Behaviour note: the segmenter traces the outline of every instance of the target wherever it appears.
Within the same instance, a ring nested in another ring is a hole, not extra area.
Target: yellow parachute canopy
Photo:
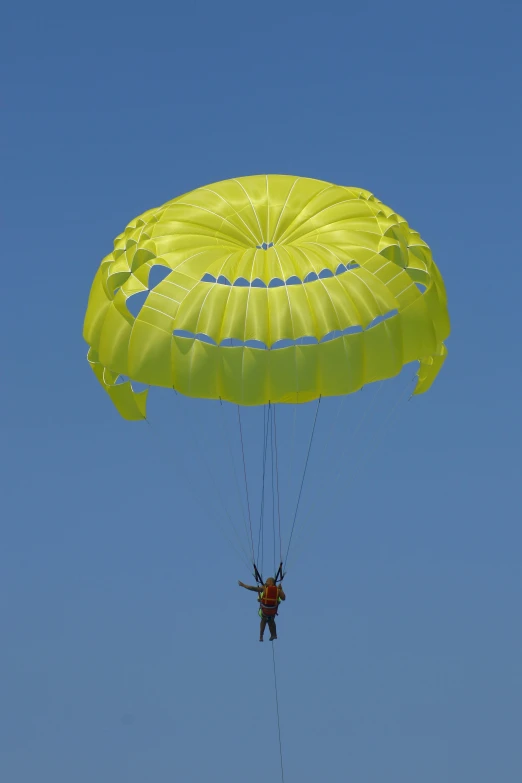
[[[324,396],[351,394],[371,382],[396,376],[407,362],[420,361],[416,394],[428,390],[445,360],[449,321],[445,288],[428,246],[406,221],[367,191],[294,176],[262,175],[227,180],[195,190],[148,211],[131,222],[114,242],[114,250],[102,260],[91,290],[84,327],[90,365],[122,415],[129,420],[145,418],[147,391],[135,393],[130,382],[173,388],[187,396],[225,400],[242,405],[261,405],[269,402],[302,403]],[[149,292],[135,318],[128,306],[130,297]],[[149,275],[154,266],[164,267],[164,280],[149,289]]]

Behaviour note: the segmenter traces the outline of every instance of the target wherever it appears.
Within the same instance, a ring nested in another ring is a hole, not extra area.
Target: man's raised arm
[[[250,586],[245,584],[240,581],[238,581],[238,585],[248,590],[258,592],[262,592],[264,588],[259,586]]]

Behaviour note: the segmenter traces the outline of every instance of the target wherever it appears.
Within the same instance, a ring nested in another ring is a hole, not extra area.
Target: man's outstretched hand
[[[256,586],[252,586],[242,583],[244,582],[238,581],[238,585],[248,590],[256,592],[262,592],[263,588],[260,588]]]

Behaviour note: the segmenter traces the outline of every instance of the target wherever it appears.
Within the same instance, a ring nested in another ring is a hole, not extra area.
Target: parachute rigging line
[[[279,702],[278,697],[277,678],[276,671],[275,650],[275,646],[272,642],[273,669],[274,679],[274,683],[276,706],[278,729],[279,749],[280,759],[281,777],[282,783],[284,783],[284,773],[283,760],[282,747],[281,734],[280,721]]]
[[[275,466],[274,453],[274,440],[273,421],[274,417],[272,414],[272,425],[270,431],[271,468],[271,484],[272,506],[272,517],[273,551],[273,560],[274,568],[273,572],[275,573],[277,567],[276,556],[276,515],[275,504],[276,496],[274,470]]]
[[[296,522],[303,488],[313,441],[317,420],[321,398],[321,396],[319,396],[314,419],[309,445],[299,492],[297,500],[295,512],[285,559],[285,563],[288,559],[293,535]]]
[[[274,572],[277,568],[276,551],[277,536],[276,531],[276,506],[277,508],[277,514],[279,541],[279,564],[283,559],[281,539],[281,512],[279,496],[279,468],[277,460],[277,436],[276,413],[275,404],[272,413],[272,428],[271,432],[272,460],[272,523],[274,539]]]
[[[281,520],[280,505],[279,474],[278,463],[277,433],[276,416],[276,408],[274,405],[273,415],[274,437],[275,467],[276,482],[277,502],[278,527],[279,539],[279,560],[281,564],[283,559],[282,554]]]
[[[241,558],[245,564],[249,564],[249,557],[244,547],[244,543],[220,495],[222,510],[227,518],[236,537],[237,541],[233,540],[227,532],[223,524],[219,522],[219,514],[209,512],[209,510],[202,501],[202,507],[206,515],[213,520],[220,532],[234,550]],[[175,460],[173,459],[171,450],[163,440],[156,428],[152,424],[149,418],[144,419],[148,425],[151,432],[164,451],[170,461],[175,464],[177,469],[181,469],[185,477],[195,496],[201,498],[202,497],[201,488],[197,486],[191,474],[183,460]]]
[[[401,405],[409,391],[411,382],[416,379],[415,375],[412,380],[407,380],[405,385],[400,392],[394,404],[392,404],[388,414],[380,428],[376,430],[370,439],[367,447],[357,465],[357,469],[350,476],[345,486],[345,490],[351,488],[362,473],[366,465],[376,452],[399,415]],[[346,439],[347,443],[353,443],[355,437],[360,430],[365,420],[370,416],[370,421],[374,415],[373,408],[382,386],[382,381],[353,430],[351,437]],[[317,499],[310,506],[301,526],[299,544],[303,542],[303,536],[310,532],[309,522],[317,506]],[[331,491],[336,486],[339,480],[344,474],[341,469],[335,477],[331,485]],[[340,461],[343,465],[347,449],[344,449]]]
[[[214,486],[214,491],[219,500],[228,519],[238,539],[242,540],[237,530],[230,512],[220,488],[219,482],[206,455],[206,450],[202,447],[203,437],[201,426],[201,421],[199,417],[195,417],[194,435],[193,440],[199,453],[200,462],[205,466],[206,472]]]
[[[261,566],[261,571],[263,570],[264,542],[264,523],[265,501],[265,488],[266,466],[268,446],[268,440],[271,417],[271,405],[269,402],[268,407],[268,415],[264,407],[263,426],[263,453],[262,484],[261,497],[260,518],[258,536],[258,562]]]
[[[240,410],[240,406],[238,404],[237,408],[239,428],[242,454],[243,466],[247,504],[249,524],[250,534],[250,538],[252,553],[252,564],[255,565],[255,556],[253,535],[251,514],[250,507],[248,487],[246,465],[244,447],[242,429]]]
[[[383,385],[381,381],[374,392],[359,418],[357,419],[356,426],[353,428],[351,436],[345,439],[345,446],[339,461],[342,465],[348,449],[348,444],[353,444],[356,437],[370,413],[373,414],[375,404]],[[303,534],[303,530],[315,510],[317,506],[317,500],[313,500],[309,507],[301,525],[301,539]],[[333,426],[320,458],[320,464],[324,463],[325,458],[327,451],[331,444],[335,431]],[[336,484],[341,475],[344,475],[342,469],[340,469],[333,481],[332,487]],[[341,406],[338,411],[338,415],[340,414]]]

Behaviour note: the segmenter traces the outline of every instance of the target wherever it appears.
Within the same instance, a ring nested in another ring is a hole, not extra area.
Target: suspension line
[[[315,431],[321,398],[319,395],[309,443],[307,455],[304,468],[299,492],[296,505],[289,541],[285,558],[287,562],[291,545],[299,508],[302,493],[307,470],[310,455]]]
[[[275,467],[276,480],[277,502],[278,525],[279,541],[279,558],[281,563],[283,559],[282,554],[281,520],[280,505],[279,477],[278,460],[277,437],[276,412],[276,407],[274,406],[273,414],[274,432]]]
[[[282,783],[284,783],[284,773],[283,760],[282,745],[281,734],[280,719],[279,704],[277,682],[276,668],[275,653],[275,646],[272,642],[273,669],[274,679],[274,684],[276,707],[278,730],[279,749],[280,761],[281,777]]]

